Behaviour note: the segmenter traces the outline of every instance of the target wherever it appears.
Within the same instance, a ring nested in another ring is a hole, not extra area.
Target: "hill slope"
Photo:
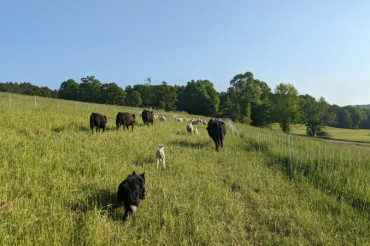
[[[0,108],[2,115],[0,126],[1,151],[0,156],[0,211],[0,245],[28,244],[47,245],[120,245],[127,244],[180,245],[208,244],[212,245],[331,244],[369,244],[369,168],[370,152],[364,147],[340,145],[298,137],[291,137],[272,131],[229,123],[223,149],[217,153],[203,125],[198,126],[199,136],[186,134],[186,123],[169,119],[165,122],[155,121],[153,127],[144,126],[139,116],[134,131],[115,131],[115,117],[118,111],[136,113],[142,110],[137,108],[126,108],[77,102],[20,96],[14,96],[10,103],[7,94],[0,93]],[[116,206],[116,193],[119,183],[134,170],[139,173],[145,172],[147,180],[146,199],[141,202],[138,211],[126,223],[122,223],[123,209]],[[92,111],[107,114],[108,123],[107,132],[92,135],[89,126],[89,116]],[[166,169],[156,170],[155,165],[155,154],[158,144],[164,144],[166,153]]]

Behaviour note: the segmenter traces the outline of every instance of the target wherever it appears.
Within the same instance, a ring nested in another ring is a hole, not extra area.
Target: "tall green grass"
[[[231,123],[228,128],[223,149],[217,153],[203,125],[198,126],[199,136],[186,134],[186,123],[169,119],[165,122],[155,121],[153,127],[144,126],[139,116],[134,131],[115,131],[115,117],[118,111],[136,113],[143,109],[91,104],[53,99],[35,98],[20,95],[0,93],[1,120],[0,125],[0,245],[9,245],[220,245],[323,244],[328,245],[369,244],[369,152],[366,147],[332,144],[300,137],[291,137],[289,146],[286,135],[272,131]],[[119,183],[133,171],[146,173],[147,183],[147,198],[142,201],[136,214],[130,217],[126,223],[122,222],[123,208],[116,205],[116,193]],[[108,116],[107,132],[92,135],[88,125],[90,112],[100,112]],[[158,144],[164,144],[166,153],[166,169],[155,169],[155,154]],[[177,112],[166,115],[185,115]]]

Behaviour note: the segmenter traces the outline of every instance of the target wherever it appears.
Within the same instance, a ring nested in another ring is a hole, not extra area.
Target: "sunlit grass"
[[[303,137],[292,137],[288,146],[287,135],[275,131],[234,124],[235,134],[228,128],[224,148],[218,154],[203,125],[198,126],[199,136],[186,134],[186,123],[169,119],[165,122],[155,121],[153,127],[144,126],[139,116],[134,131],[115,131],[115,117],[118,111],[139,113],[142,109],[38,98],[31,97],[12,95],[9,106],[9,94],[0,93],[0,108],[1,112],[0,131],[0,245],[215,245],[266,245],[279,244],[302,245],[329,244],[369,245],[369,151],[363,147],[342,145],[314,140]],[[136,214],[123,223],[123,208],[116,207],[116,193],[119,183],[133,171],[146,173],[147,191],[146,199],[142,201]],[[93,111],[108,115],[107,132],[92,135],[89,126],[89,116]],[[157,170],[155,166],[155,154],[158,144],[164,144],[166,153],[166,169]],[[289,151],[294,169],[290,171]],[[167,112],[167,116],[187,114]],[[156,110],[155,114],[166,114]]]
[[[368,129],[348,129],[338,128],[326,126],[322,130],[326,133],[325,138],[335,140],[346,141],[355,142],[370,143],[370,130]],[[295,135],[299,135],[303,136],[306,135],[306,127],[302,124],[296,124],[298,125],[293,125],[291,128],[291,134]],[[273,124],[272,129],[276,130],[280,130],[280,128],[277,124]]]

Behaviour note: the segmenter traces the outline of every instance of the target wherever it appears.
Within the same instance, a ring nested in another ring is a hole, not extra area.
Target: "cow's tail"
[[[92,113],[90,117],[90,127],[93,128],[94,124],[94,113]]]
[[[119,126],[122,124],[120,118],[121,118],[119,114],[117,114],[116,119],[116,127],[118,131]]]

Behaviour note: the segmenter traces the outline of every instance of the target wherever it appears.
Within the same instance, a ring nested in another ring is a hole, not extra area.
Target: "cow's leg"
[[[132,130],[133,132],[134,125],[133,123],[132,126]]]
[[[216,151],[218,151],[218,142],[217,138],[214,137],[212,138],[215,144]]]

